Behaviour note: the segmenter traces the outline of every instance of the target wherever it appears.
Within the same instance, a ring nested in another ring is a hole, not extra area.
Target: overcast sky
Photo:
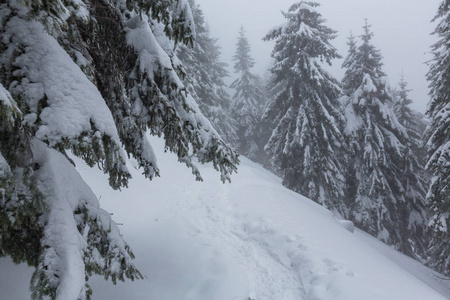
[[[384,70],[389,77],[392,86],[397,86],[402,70],[411,90],[410,96],[415,102],[413,108],[421,112],[425,112],[428,101],[428,83],[425,78],[428,68],[425,62],[431,58],[430,51],[430,46],[436,41],[436,37],[430,35],[436,24],[430,22],[434,16],[441,0],[321,0],[316,2],[321,4],[319,11],[327,21],[326,25],[338,31],[338,36],[332,43],[338,50],[341,55],[345,57],[348,49],[346,43],[351,30],[355,36],[361,35],[365,17],[367,18],[375,35],[372,41],[375,46],[380,49],[383,56]],[[270,56],[273,46],[273,42],[263,42],[262,37],[272,28],[285,23],[280,11],[287,11],[290,6],[298,1],[288,0],[197,0],[211,29],[211,35],[218,38],[222,49],[222,59],[229,64],[229,70],[232,74],[232,63],[231,59],[234,53],[238,32],[241,25],[246,29],[247,35],[252,47],[252,55],[257,62],[253,72],[261,74],[270,66]],[[339,81],[344,73],[340,68],[342,60],[334,60],[331,71]]]

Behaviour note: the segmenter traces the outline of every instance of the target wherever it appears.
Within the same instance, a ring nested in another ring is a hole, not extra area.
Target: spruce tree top
[[[358,48],[357,59],[360,65],[357,71],[359,78],[357,78],[360,83],[366,74],[370,75],[373,78],[378,78],[385,77],[386,75],[381,68],[383,65],[382,60],[383,58],[379,49],[378,49],[373,45],[371,43],[372,37],[375,35],[370,31],[371,25],[369,25],[366,18],[364,28],[364,34],[360,36],[362,43]]]
[[[236,73],[239,73],[239,77],[229,86],[235,90],[235,94],[233,96],[233,104],[232,111],[238,123],[246,127],[249,125],[250,120],[244,121],[250,117],[254,119],[260,118],[260,109],[262,105],[262,96],[261,91],[256,87],[258,79],[250,70],[255,64],[255,60],[250,56],[251,48],[245,33],[245,29],[241,26],[237,43],[236,44],[236,51],[233,57],[234,65],[234,69]]]
[[[286,73],[293,73],[309,79],[313,79],[318,82],[323,79],[321,75],[322,71],[318,71],[314,65],[310,67],[305,68],[303,64],[311,64],[310,59],[318,59],[331,65],[331,60],[340,57],[336,50],[329,42],[336,37],[336,31],[322,24],[326,21],[316,9],[320,4],[313,2],[306,2],[302,1],[291,6],[287,12],[281,12],[288,21],[283,25],[271,30],[264,38],[265,41],[276,39],[276,44],[271,56],[275,59],[276,63],[272,70],[276,79],[284,78]],[[303,70],[309,70],[311,71],[302,75]]]
[[[412,90],[407,88],[408,84],[405,80],[403,72],[400,79],[398,85],[399,89],[396,94],[395,100],[394,111],[395,111],[400,123],[408,130],[411,131],[415,127],[417,127],[417,122],[415,122],[415,115],[412,109],[408,106],[414,102],[409,98],[409,92]],[[415,124],[411,124],[412,121]],[[415,132],[418,129],[414,129]]]
[[[430,95],[432,99],[429,106],[427,114],[433,118],[433,114],[439,110],[439,108],[443,108],[443,104],[449,102],[450,94],[450,45],[449,47],[450,39],[450,1],[444,1],[440,6],[437,14],[433,20],[434,21],[441,19],[432,35],[436,35],[440,40],[431,47],[434,55],[428,76],[428,80],[430,81]]]
[[[245,30],[242,25],[240,28],[238,40],[236,46],[236,52],[232,59],[235,61],[234,68],[235,72],[239,73],[240,72],[242,73],[249,72],[251,68],[255,65],[255,61],[253,59],[250,55],[251,49],[247,38],[245,34]]]
[[[349,97],[358,88],[360,83],[357,79],[357,72],[354,71],[358,68],[357,57],[357,47],[354,34],[350,33],[347,44],[349,48],[347,56],[342,64],[342,68],[345,68],[346,70],[342,83],[343,93]]]

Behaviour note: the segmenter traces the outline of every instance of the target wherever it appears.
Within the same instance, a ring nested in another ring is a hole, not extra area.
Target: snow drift
[[[168,300],[177,299],[254,300],[362,300],[415,300],[450,299],[450,281],[440,281],[439,276],[419,263],[395,251],[357,229],[352,230],[351,224],[336,219],[329,211],[306,198],[283,188],[279,178],[243,157],[237,176],[232,176],[232,184],[222,184],[212,166],[206,165],[199,169],[205,182],[196,182],[189,169],[178,163],[174,155],[163,153],[163,140],[152,139],[163,176],[149,183],[134,166],[138,164],[129,160],[128,167],[133,176],[128,189],[114,191],[110,188],[105,174],[98,170],[91,169],[77,159],[77,169],[99,198],[103,208],[114,214],[114,219],[122,224],[121,231],[137,256],[136,263],[145,277],[140,281],[121,283],[115,286],[101,278],[91,279],[95,300],[147,299]],[[28,284],[32,270],[23,265],[15,266],[7,259],[0,259],[0,300],[16,300],[29,299]]]

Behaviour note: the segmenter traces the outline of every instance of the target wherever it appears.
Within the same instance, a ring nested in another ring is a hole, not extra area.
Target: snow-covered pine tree
[[[414,110],[409,106],[414,102],[409,97],[410,88],[408,90],[408,84],[404,78],[404,74],[402,73],[398,87],[394,92],[394,104],[393,108],[396,115],[402,126],[404,126],[407,131],[409,136],[413,138],[414,147],[412,149],[419,162],[425,167],[426,161],[426,150],[423,146],[423,135],[428,124],[427,117],[423,114]]]
[[[239,77],[229,86],[235,90],[233,97],[231,112],[233,117],[237,124],[238,147],[237,148],[239,153],[253,160],[261,162],[264,156],[264,145],[266,141],[262,141],[261,132],[261,117],[263,112],[265,100],[264,89],[258,76],[254,75],[251,71],[255,63],[250,53],[251,51],[250,45],[245,34],[245,30],[242,26],[240,29],[235,53],[233,57],[235,74],[236,72]]]
[[[225,181],[236,168],[237,156],[220,138],[181,83],[174,69],[176,57],[164,47],[171,47],[176,43],[189,43],[193,41],[194,31],[190,6],[185,0],[161,1],[40,1],[34,0],[26,1],[6,0],[0,6],[0,256],[9,256],[17,263],[24,262],[35,268],[31,283],[32,299],[51,298],[65,300],[89,299],[92,292],[87,283],[88,277],[98,274],[113,281],[140,278],[141,274],[132,263],[133,255],[108,213],[100,208],[97,198],[76,171],[66,150],[82,158],[91,166],[98,165],[109,177],[109,183],[114,189],[126,186],[130,176],[125,164],[126,154],[135,157],[148,178],[158,174],[155,156],[145,134],[147,129],[153,134],[164,135],[167,149],[176,153],[180,161],[191,167],[198,179],[202,179],[192,160],[196,157],[201,163],[212,161]]]
[[[186,74],[181,76],[189,91],[197,101],[202,112],[211,122],[220,135],[227,142],[234,146],[237,142],[236,127],[234,119],[231,116],[231,99],[223,78],[228,77],[227,64],[220,60],[221,53],[217,38],[210,37],[210,32],[201,9],[195,2],[195,0],[188,0],[192,8],[194,22],[195,24],[196,38],[193,47],[181,44],[177,50],[177,55],[185,68],[178,71],[183,74]]]
[[[432,176],[431,183],[427,195],[427,199],[430,205],[433,218],[431,224],[433,230],[432,241],[429,253],[430,257],[430,265],[446,275],[450,275],[450,0],[445,0],[440,5],[436,16],[432,21],[439,21],[433,33],[439,38],[439,41],[432,46],[432,50],[434,57],[428,75],[428,79],[430,83],[430,92],[431,100],[428,106],[427,116],[429,117],[430,122],[425,134],[425,138],[428,155],[428,160],[426,168],[430,171]]]
[[[266,150],[273,165],[281,174],[284,186],[342,213],[341,203],[343,196],[343,188],[344,178],[341,172],[340,155],[344,140],[339,128],[343,119],[338,109],[337,97],[341,94],[338,82],[320,66],[323,61],[330,64],[332,59],[340,57],[330,42],[337,32],[324,25],[325,21],[318,11],[319,3],[302,1],[291,6],[283,15],[287,20],[285,24],[272,30],[265,36],[264,40],[275,40],[275,46],[272,55],[275,61],[271,71],[273,75],[272,84],[273,95],[263,117],[272,122],[273,128],[272,134],[266,146]]]
[[[403,142],[404,146],[400,169],[401,176],[399,178],[403,188],[402,193],[403,198],[399,205],[403,203],[404,207],[400,207],[401,227],[404,231],[400,234],[403,239],[402,244],[401,251],[411,256],[424,256],[427,245],[426,238],[427,210],[425,200],[426,191],[428,183],[428,177],[425,171],[422,157],[422,133],[420,129],[420,120],[417,114],[409,106],[413,102],[409,97],[409,90],[403,74],[402,75],[394,99],[394,111],[401,125],[406,129],[407,137]]]
[[[370,43],[373,35],[367,22],[364,27],[364,33],[361,37],[362,43],[358,48],[353,62],[348,61],[348,67],[346,77],[357,82],[347,84],[349,88],[346,92],[350,94],[344,110],[346,118],[345,132],[349,151],[348,169],[347,180],[348,184],[346,189],[349,212],[348,218],[352,219],[359,227],[382,240],[399,247],[403,244],[399,227],[399,203],[404,201],[401,194],[403,188],[400,181],[401,173],[401,162],[404,151],[403,141],[407,138],[406,130],[398,121],[391,107],[393,101],[387,78],[382,69],[382,57],[380,51]],[[351,89],[358,85],[356,91]]]

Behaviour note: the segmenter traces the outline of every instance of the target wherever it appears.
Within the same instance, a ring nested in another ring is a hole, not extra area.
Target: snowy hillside
[[[109,189],[106,176],[96,169],[90,169],[77,159],[77,168],[98,197],[103,208],[114,214],[113,219],[118,222],[125,239],[132,247],[136,256],[136,264],[145,276],[144,280],[122,283],[116,287],[100,278],[91,279],[95,300],[147,299],[164,300],[182,299],[235,300],[314,300],[429,300],[450,299],[450,281],[439,281],[438,275],[358,230],[351,232],[346,223],[337,221],[330,212],[311,201],[284,188],[279,179],[259,166],[243,158],[237,175],[233,175],[231,184],[222,184],[217,173],[209,165],[200,168],[205,182],[196,182],[189,169],[177,162],[175,156],[162,153],[163,141],[150,139],[157,153],[162,176],[149,183],[129,162],[133,177],[129,188],[120,192]],[[24,266],[15,266],[6,258],[0,261],[0,300],[29,300],[28,284],[32,271]]]

